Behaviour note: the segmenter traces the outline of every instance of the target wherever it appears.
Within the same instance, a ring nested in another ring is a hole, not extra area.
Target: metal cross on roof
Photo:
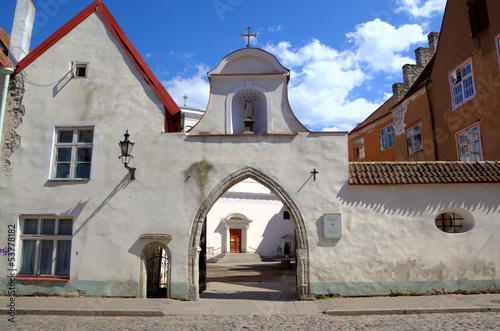
[[[247,28],[248,32],[247,34],[243,34],[243,33],[239,36],[244,37],[248,37],[247,49],[251,47],[250,42],[250,37],[256,37],[259,35],[256,33],[252,34],[250,33],[251,29],[251,27],[249,27]]]
[[[184,108],[186,106],[186,102],[188,98],[186,94],[183,96],[184,102]]]

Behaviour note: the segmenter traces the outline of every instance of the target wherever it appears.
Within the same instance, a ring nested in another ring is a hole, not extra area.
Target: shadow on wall
[[[276,214],[267,221],[267,225],[262,234],[262,239],[257,248],[256,253],[262,256],[267,257],[281,256],[282,252],[281,241],[283,236],[290,235],[294,236],[294,225],[292,219],[285,220],[282,216],[283,214],[281,209],[280,212]]]
[[[130,183],[131,182],[129,174],[126,174],[122,180],[120,182],[111,192],[99,205],[85,221],[83,221],[80,227],[74,231],[73,236],[76,236],[81,229],[86,226],[86,224],[90,222],[118,192],[125,189]],[[86,205],[90,200],[90,199],[84,204]],[[80,213],[83,208],[83,206],[80,211]]]
[[[424,214],[438,214],[442,209],[453,207],[461,208],[473,213],[477,211],[486,214],[500,212],[500,202],[498,198],[500,190],[500,184],[493,183],[489,184],[419,184],[397,185],[351,185],[346,182],[342,187],[337,196],[343,205],[347,206],[367,209],[380,214],[414,217]]]
[[[470,257],[462,257],[458,249],[447,251],[448,255],[455,258],[460,268],[455,267],[454,272],[459,271],[457,278],[466,279],[468,273],[490,278],[495,277],[494,262],[488,260],[485,256],[494,256],[498,250],[498,237],[500,233],[500,224],[494,222],[500,212],[500,184],[495,183],[477,184],[421,184],[399,185],[350,185],[346,182],[339,192],[337,196],[343,206],[352,207],[346,213],[346,219],[357,218],[359,224],[363,225],[365,229],[371,225],[371,230],[378,222],[385,222],[402,217],[419,221],[427,220],[419,224],[426,224],[430,221],[434,226],[434,219],[444,210],[462,210],[464,215],[469,214],[489,224],[487,228],[483,228],[485,235],[477,245],[472,243],[474,255]],[[421,243],[420,252],[427,251],[432,254],[432,247],[426,246],[423,241],[417,241],[416,245]],[[388,238],[395,235],[397,231],[408,227],[402,226],[387,234]],[[322,225],[321,220],[317,222],[319,238],[321,233]],[[415,238],[415,234],[405,232],[411,238]],[[436,270],[443,269],[441,264],[435,266]],[[454,239],[448,236],[446,240]],[[346,232],[350,228],[346,226]],[[445,237],[439,237],[441,241]],[[393,240],[387,240],[388,244]],[[467,254],[473,252],[468,250]]]

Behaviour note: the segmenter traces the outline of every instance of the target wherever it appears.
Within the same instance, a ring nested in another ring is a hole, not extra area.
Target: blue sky
[[[401,66],[407,63],[414,63],[414,49],[427,45],[426,34],[440,30],[446,0],[355,0],[351,1],[331,0],[312,0],[308,1],[286,0],[257,1],[243,0],[185,0],[181,1],[159,0],[136,1],[128,0],[104,0],[105,4],[137,49],[177,103],[182,106],[184,93],[188,96],[187,105],[204,110],[208,103],[209,86],[205,73],[215,67],[224,56],[246,46],[246,38],[239,37],[249,26],[260,35],[252,41],[252,46],[271,51],[291,72],[289,91],[290,104],[297,117],[311,130],[349,130],[362,121],[391,95],[393,83],[402,81]],[[36,47],[60,27],[92,2],[91,0],[34,0],[37,10],[31,47]],[[0,26],[10,33],[16,0],[4,0],[0,17]]]

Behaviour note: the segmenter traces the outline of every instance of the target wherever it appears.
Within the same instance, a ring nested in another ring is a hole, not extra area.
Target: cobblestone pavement
[[[219,316],[195,316],[183,315],[159,317],[92,317],[70,316],[18,316],[16,326],[8,322],[5,315],[0,322],[0,329],[35,330],[183,330],[292,330],[500,330],[500,313],[455,313],[450,314],[355,316],[299,315]]]

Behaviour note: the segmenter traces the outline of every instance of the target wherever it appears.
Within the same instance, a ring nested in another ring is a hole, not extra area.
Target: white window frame
[[[406,143],[407,156],[409,157],[423,151],[423,141],[422,122],[420,121],[410,126],[405,129]],[[420,130],[419,132],[415,132],[415,128],[419,126]],[[415,137],[419,135],[420,135],[420,140],[415,139]]]
[[[474,74],[473,67],[472,58],[469,59],[453,70],[449,75],[450,90],[452,101],[453,111],[476,97],[476,88],[474,80]]]
[[[18,267],[19,271],[19,276],[32,276],[36,277],[40,276],[49,277],[70,278],[71,250],[73,236],[74,220],[73,216],[39,215],[29,215],[25,214],[20,216],[20,228],[19,263]],[[58,249],[58,241],[69,241],[70,243],[69,251],[66,263],[68,266],[68,270],[67,274],[56,274],[56,269]],[[23,266],[24,254],[23,250],[24,246],[24,241],[35,241],[35,251],[33,273],[24,273]],[[41,241],[52,241],[51,269],[50,273],[41,274],[40,270],[41,264]],[[42,234],[42,224],[43,220],[55,220],[54,234]],[[59,225],[61,220],[70,220],[72,225],[71,234],[58,234],[59,230]],[[37,220],[37,234],[25,234],[26,220]]]
[[[366,148],[364,140],[364,136],[352,141],[354,142],[352,144],[353,148],[353,156],[355,161],[359,161],[365,159],[366,157]]]
[[[72,72],[73,78],[80,79],[85,79],[88,77],[89,63],[87,62],[81,62],[76,61],[72,62]],[[85,68],[85,75],[78,75],[78,71],[81,68]]]
[[[479,123],[474,123],[476,124],[471,125],[456,133],[457,152],[458,160],[461,161],[482,161],[484,157],[483,156],[483,152],[481,140],[481,133]],[[474,135],[474,129],[476,128],[477,135]],[[460,150],[464,151],[467,150],[467,155]],[[476,149],[479,148],[479,150]]]
[[[48,172],[47,176],[50,181],[87,181],[92,179],[94,174],[95,166],[97,144],[96,143],[96,136],[98,127],[96,122],[80,122],[78,123],[57,123],[53,124],[52,137],[51,142],[52,140],[50,155],[50,162],[48,165]],[[90,164],[90,172],[88,178],[75,178],[74,173],[75,164],[77,163],[76,158],[76,147],[90,147],[92,148]],[[56,173],[57,169],[56,165],[57,161],[56,159],[57,155],[58,147],[70,147],[72,148],[70,164],[69,177],[67,178],[60,178],[56,177]],[[78,143],[75,139],[76,130],[93,130],[92,143]],[[58,131],[73,130],[73,143],[58,143]]]
[[[499,72],[500,70],[500,34],[495,37],[495,43],[497,51],[497,54],[499,66]]]
[[[378,149],[382,152],[394,148],[394,128],[393,123],[390,123],[379,129],[379,144],[380,148]],[[389,145],[391,141],[390,137],[392,136],[392,146],[389,146]],[[389,127],[391,127],[391,131],[387,131]],[[386,145],[385,149],[384,145]]]

